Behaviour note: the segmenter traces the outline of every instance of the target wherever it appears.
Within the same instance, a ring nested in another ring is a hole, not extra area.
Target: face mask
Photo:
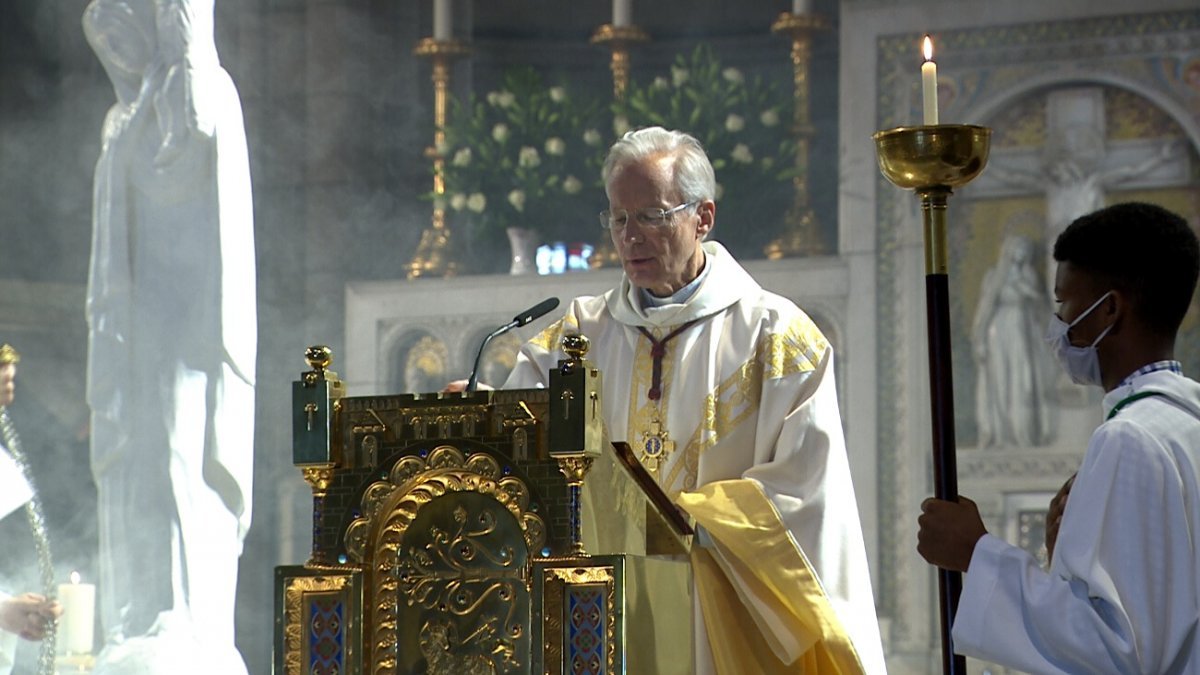
[[[1111,324],[1089,345],[1083,347],[1072,345],[1067,333],[1112,294],[1110,290],[1102,296],[1091,306],[1068,324],[1056,315],[1051,315],[1046,338],[1055,357],[1074,383],[1084,385],[1101,385],[1102,381],[1096,345],[1113,329]]]

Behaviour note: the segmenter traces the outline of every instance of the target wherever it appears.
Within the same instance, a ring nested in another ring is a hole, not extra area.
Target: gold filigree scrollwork
[[[430,453],[427,461],[429,468],[434,469],[466,467],[465,458],[462,452],[453,446],[446,445],[442,445],[434,448]]]
[[[501,471],[499,463],[490,455],[483,453],[476,453],[469,458],[466,464],[467,469],[493,480],[499,481],[501,478]]]
[[[461,640],[453,624],[447,621],[429,621],[422,626],[420,637],[420,650],[425,658],[427,675],[492,675],[497,673],[495,662],[499,660],[505,673],[522,665],[516,660],[516,652],[508,641],[496,637],[497,631],[493,622],[485,624]]]
[[[569,671],[566,666],[566,592],[568,586],[603,586],[605,595],[605,651],[606,667],[603,672],[610,673],[615,672],[616,658],[616,633],[617,627],[616,586],[614,570],[610,565],[589,567],[546,567],[542,571],[543,590],[543,641],[545,673],[549,675],[566,675]]]
[[[514,500],[520,509],[524,511],[529,508],[530,500],[530,494],[528,489],[524,482],[517,478],[512,476],[508,476],[499,480],[498,485],[499,489],[508,494],[510,498]]]
[[[283,592],[284,622],[283,648],[284,652],[284,675],[302,675],[306,672],[303,660],[306,653],[306,628],[304,621],[303,601],[307,593],[341,593],[349,581],[349,576],[315,576],[286,579]]]
[[[508,491],[500,489],[498,482],[462,467],[448,467],[455,459],[462,461],[462,452],[444,445],[429,454],[430,472],[409,481],[404,490],[398,490],[384,507],[371,557],[376,582],[372,600],[374,661],[376,675],[393,674],[399,657],[396,633],[399,620],[401,598],[406,605],[442,614],[468,613],[485,601],[507,605],[524,587],[524,561],[531,550],[539,550],[544,543],[544,525],[536,514],[526,513]],[[473,512],[460,505],[453,511],[451,528],[433,527],[423,534],[429,541],[423,546],[406,546],[404,542],[422,510],[436,499],[457,493],[473,493],[491,498],[485,504],[493,505]],[[509,544],[491,550],[480,541],[495,529],[497,515],[490,508],[498,508],[514,519],[525,539],[526,549],[519,555]],[[491,663],[510,663],[510,634],[522,635],[521,627],[509,615],[499,622],[503,633],[489,634],[479,642]],[[442,638],[451,646],[449,633],[423,635],[425,648],[441,650]],[[476,564],[489,568],[485,576],[475,569]],[[431,466],[435,460],[442,465],[439,469]]]
[[[369,606],[373,616],[371,640],[373,672],[379,675],[395,673],[399,660],[396,630],[402,602],[406,605],[421,594],[409,595],[400,577],[403,558],[418,559],[422,551],[401,551],[405,535],[421,508],[440,496],[456,493],[474,493],[490,497],[493,505],[512,516],[526,547],[522,559],[532,551],[540,551],[546,542],[546,525],[538,514],[527,511],[531,499],[528,487],[516,476],[503,476],[498,462],[485,452],[466,455],[453,445],[435,447],[426,458],[406,456],[393,466],[386,481],[377,481],[364,491],[361,516],[349,525],[344,536],[347,552],[373,572],[368,580]],[[524,578],[525,566],[515,564],[509,580],[501,579],[467,595],[439,595],[444,601],[437,605],[471,607],[473,600],[483,597],[511,599],[516,593],[527,593]],[[524,635],[522,625],[505,620],[507,638],[471,634],[464,638],[500,651],[490,653],[497,663],[509,663],[505,651],[509,642]],[[477,549],[466,550],[459,546],[454,548],[453,555],[473,557],[481,554]],[[515,561],[518,557],[511,548],[507,551],[488,554],[501,561],[506,557]],[[463,540],[458,534],[447,531],[437,536],[447,543]],[[495,515],[475,516],[475,525],[495,520]],[[431,645],[441,638],[431,633],[424,644]],[[481,530],[477,527],[464,531],[476,538]],[[456,522],[466,523],[467,519],[456,516]],[[453,590],[462,590],[462,580]]]
[[[366,548],[370,529],[370,520],[366,518],[360,518],[353,521],[347,528],[344,534],[344,540],[345,548],[349,557],[356,562],[360,563],[364,561]]]
[[[306,482],[310,485],[314,497],[322,498],[326,495],[334,477],[334,469],[333,465],[318,465],[301,467],[302,474]]]
[[[398,486],[402,485],[410,480],[422,471],[428,468],[426,462],[421,458],[414,456],[408,456],[400,459],[393,467],[389,475],[389,480],[391,484]]]

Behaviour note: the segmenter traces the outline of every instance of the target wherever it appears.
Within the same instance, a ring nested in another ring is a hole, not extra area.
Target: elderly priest
[[[696,673],[882,673],[885,669],[862,534],[848,464],[836,394],[832,348],[809,317],[788,300],[763,290],[719,243],[705,241],[716,215],[714,170],[699,142],[687,134],[655,127],[629,132],[612,147],[602,171],[611,208],[600,214],[601,225],[609,231],[625,271],[620,286],[600,296],[575,298],[564,317],[525,345],[505,388],[546,387],[548,373],[563,356],[559,345],[563,334],[581,333],[592,340],[590,356],[605,374],[603,394],[609,438],[626,441],[662,487],[702,527],[692,556],[696,590],[695,665]]]

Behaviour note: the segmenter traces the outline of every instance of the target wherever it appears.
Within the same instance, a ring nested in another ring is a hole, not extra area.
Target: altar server
[[[967,573],[952,633],[956,651],[1035,674],[1200,673],[1200,421],[1200,384],[1184,376],[1174,354],[1177,334],[1191,302],[1200,266],[1198,239],[1184,219],[1155,205],[1125,202],[1076,219],[1055,242],[1057,312],[1049,318],[1048,340],[1061,365],[1076,383],[1104,387],[1103,422],[1093,434],[1077,474],[1055,501],[1062,520],[1048,542],[1054,552],[1047,572],[1029,554],[986,532],[973,501],[927,500],[922,507],[918,550],[931,564]]]

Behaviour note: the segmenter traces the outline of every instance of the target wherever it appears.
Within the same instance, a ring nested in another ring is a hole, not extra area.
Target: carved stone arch
[[[518,659],[530,651],[530,599],[525,581],[530,558],[541,554],[547,533],[525,480],[506,471],[488,452],[470,452],[468,443],[461,447],[442,443],[426,453],[404,455],[362,491],[359,514],[345,530],[346,550],[367,572],[364,593],[368,662],[374,664],[373,675],[406,675],[418,673],[523,672],[529,668]]]
[[[431,331],[421,328],[408,328],[388,338],[383,351],[385,355],[383,372],[388,388],[405,392],[424,393],[439,391],[449,379],[449,351],[442,339]]]
[[[1093,85],[1110,87],[1129,91],[1149,101],[1165,113],[1181,128],[1195,150],[1200,153],[1200,121],[1191,114],[1182,103],[1161,90],[1148,85],[1144,82],[1125,77],[1117,73],[1066,71],[1047,73],[1023,79],[1012,86],[967,108],[962,115],[962,119],[979,120],[984,124],[1006,108],[1033,94],[1060,88]]]

